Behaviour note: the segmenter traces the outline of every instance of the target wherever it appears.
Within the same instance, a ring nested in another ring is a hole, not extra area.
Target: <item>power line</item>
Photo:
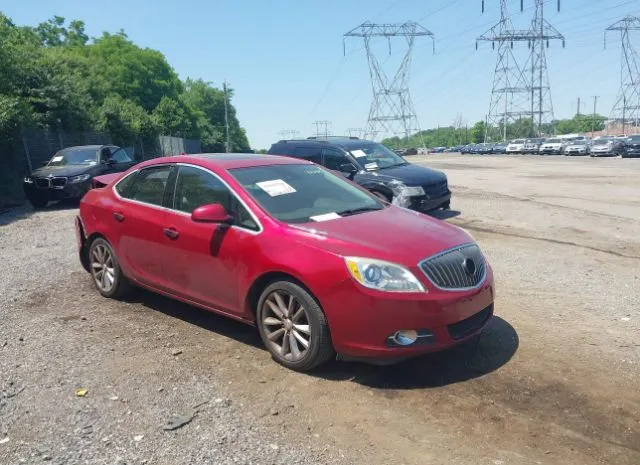
[[[322,120],[320,121],[316,121],[312,124],[316,126],[316,130],[315,134],[317,138],[318,138],[322,137],[327,138],[330,134],[329,128],[331,124],[331,122],[327,120]],[[321,131],[320,127],[321,128],[322,126],[323,130]]]

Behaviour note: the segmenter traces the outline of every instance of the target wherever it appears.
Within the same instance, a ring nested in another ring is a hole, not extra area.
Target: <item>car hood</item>
[[[57,176],[66,176],[66,177],[89,173],[90,174],[96,174],[98,165],[67,165],[65,166],[45,166],[37,169],[32,172],[31,176],[37,178],[46,177],[50,175]]]
[[[409,267],[415,267],[419,261],[450,248],[466,243],[474,242],[470,235],[460,228],[422,214],[393,206],[384,209],[326,221],[288,226],[298,232],[301,241],[308,244],[313,243],[317,247],[342,256],[359,256],[384,260],[402,264]]]
[[[408,164],[406,165],[396,166],[387,168],[383,168],[375,171],[366,171],[360,172],[355,176],[354,181],[358,182],[373,181],[390,181],[396,179],[401,181],[410,186],[418,186],[441,183],[447,181],[447,176],[442,172],[414,164]]]

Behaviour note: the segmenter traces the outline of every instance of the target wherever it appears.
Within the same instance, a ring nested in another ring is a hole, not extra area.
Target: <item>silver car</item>
[[[588,155],[590,152],[590,148],[589,141],[585,140],[576,140],[569,143],[565,148],[564,153],[566,156],[581,155]]]

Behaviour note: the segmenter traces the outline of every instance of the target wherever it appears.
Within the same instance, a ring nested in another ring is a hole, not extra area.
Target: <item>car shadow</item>
[[[218,314],[139,288],[124,299],[130,303],[140,304],[149,309],[160,312],[170,317],[179,319],[187,323],[203,329],[254,347],[266,350],[263,345],[257,329],[251,326]]]
[[[461,213],[460,211],[447,209],[447,210],[438,209],[430,212],[428,212],[428,215],[441,220],[444,220],[456,217],[460,215]]]
[[[313,375],[326,379],[340,381],[349,380],[370,388],[395,390],[407,390],[439,387],[466,381],[484,376],[498,369],[508,363],[517,351],[519,346],[519,337],[514,328],[502,318],[494,316],[484,330],[478,337],[447,350],[428,354],[389,366],[379,366],[358,362],[332,362],[317,369]]]
[[[331,361],[306,375],[316,377],[331,381],[349,381],[377,389],[406,390],[439,387],[481,377],[495,371],[510,361],[520,346],[517,331],[504,319],[494,316],[479,337],[447,350],[407,360],[394,365],[382,366],[359,362]],[[223,316],[138,288],[126,301],[136,303],[150,309],[236,341],[266,351],[257,330],[250,326]]]
[[[54,202],[51,202],[45,207],[35,210],[31,205],[27,204],[18,205],[4,208],[0,208],[0,226],[5,226],[17,221],[26,219],[38,212],[60,211],[63,210],[78,209],[79,205],[79,200],[66,200]]]

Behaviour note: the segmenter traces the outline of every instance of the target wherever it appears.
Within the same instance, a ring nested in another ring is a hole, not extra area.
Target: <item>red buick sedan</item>
[[[96,178],[96,186],[82,199],[76,225],[81,263],[91,274],[97,290],[105,297],[118,298],[134,285],[258,326],[262,340],[276,361],[294,370],[309,370],[333,357],[390,362],[452,346],[478,334],[493,315],[494,289],[492,271],[476,242],[462,229],[427,216],[390,205],[334,173],[312,163],[284,157],[236,154],[217,154],[161,158],[141,163],[124,173]]]

